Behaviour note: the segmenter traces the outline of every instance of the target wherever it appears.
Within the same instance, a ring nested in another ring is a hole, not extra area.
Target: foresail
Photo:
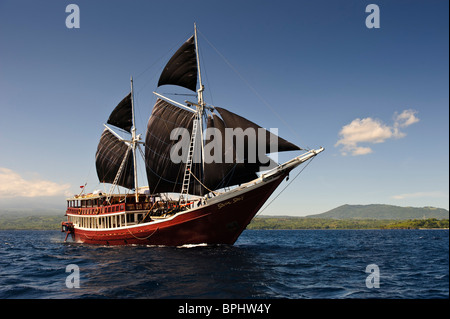
[[[208,118],[208,129],[214,128],[215,133],[209,142],[212,147],[205,147],[205,158],[212,157],[214,161],[206,161],[205,165],[204,180],[204,185],[212,190],[235,185],[247,182],[257,177],[257,173],[274,167],[278,164],[265,155],[269,153],[296,150],[301,150],[301,148],[270,132],[241,116],[222,108],[215,107],[221,116],[214,114]],[[227,140],[226,128],[233,130],[233,140]],[[238,156],[237,147],[237,139],[242,142],[241,148],[241,152]],[[208,151],[213,149],[220,152],[221,156],[217,156]],[[248,131],[253,131],[255,134],[253,139],[247,136]],[[258,154],[260,147],[264,154]]]
[[[247,119],[223,108],[218,107],[214,108],[219,112],[227,127],[234,128],[240,128],[245,131],[246,129],[251,128],[257,132],[261,127]],[[266,138],[265,136],[266,149],[266,153],[280,152],[297,150],[301,150],[301,148],[294,144],[266,130],[265,129]]]
[[[158,83],[158,87],[167,84],[181,86],[196,92],[197,82],[197,62],[194,36],[192,36],[179,48],[169,61],[162,72]]]
[[[129,93],[115,108],[108,119],[107,123],[113,125],[131,133],[132,121],[132,110],[131,93]]]
[[[109,130],[105,129],[102,134],[98,146],[96,154],[96,168],[99,181],[103,183],[113,183],[120,168],[123,162],[123,166],[119,177],[116,184],[133,190],[134,186],[134,170],[133,161],[130,148],[126,143],[118,138],[113,134]]]

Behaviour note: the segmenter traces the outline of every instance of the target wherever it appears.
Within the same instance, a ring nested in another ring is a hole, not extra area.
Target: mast
[[[199,129],[200,133],[201,152],[202,158],[202,175],[204,171],[203,131],[203,127],[202,122],[204,107],[203,94],[204,89],[201,78],[200,65],[198,50],[197,31],[196,25],[194,22],[194,37],[195,49],[197,64],[197,71],[199,83],[199,89],[197,90],[198,98],[198,104],[194,104],[196,107],[196,114],[193,122],[191,139],[189,149],[188,155],[186,161],[185,170],[184,174],[182,187],[179,200],[181,202],[182,198],[187,201],[190,183],[190,179],[192,164],[193,159],[195,151],[195,147],[197,139],[197,129]]]
[[[196,23],[194,23],[194,30],[195,48],[197,64],[198,76],[199,81],[198,98],[198,104],[197,109],[199,122],[200,138],[201,146],[202,168],[202,176],[204,172],[204,150],[203,127],[203,119],[204,109],[205,103],[203,99],[203,95],[204,87],[202,83],[199,54],[198,45],[198,40]]]
[[[135,115],[134,105],[133,86],[133,79],[131,75],[130,79],[131,85],[131,96],[132,118],[132,137],[131,142],[132,140],[132,145],[134,173],[135,195],[135,199],[137,203],[139,201],[138,186],[137,168],[136,165],[136,146],[139,140],[139,136],[136,136]]]
[[[197,92],[198,94],[198,104],[200,105],[201,113],[203,113],[203,108],[204,104],[203,97],[204,85],[203,87],[200,69],[200,63],[198,51],[197,28],[195,22],[194,24],[194,34],[196,53],[197,66],[199,83],[199,88]]]

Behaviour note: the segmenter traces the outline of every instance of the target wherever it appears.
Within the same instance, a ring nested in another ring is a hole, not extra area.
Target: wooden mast
[[[198,77],[199,82],[198,97],[198,104],[197,108],[199,123],[200,138],[202,167],[202,176],[204,173],[204,165],[205,161],[204,156],[204,149],[203,126],[203,118],[205,103],[203,97],[204,86],[203,86],[201,74],[199,54],[198,45],[198,40],[196,23],[194,23],[194,31],[195,47],[197,63]]]
[[[132,118],[132,136],[131,143],[133,155],[134,176],[135,192],[135,197],[136,203],[139,202],[138,183],[137,169],[136,164],[137,166],[136,155],[136,146],[139,140],[139,136],[136,136],[135,115],[134,105],[133,86],[133,79],[131,75],[130,79],[131,85],[131,96]]]
[[[204,156],[203,133],[203,126],[202,121],[205,103],[204,104],[203,95],[204,87],[201,79],[200,64],[198,51],[197,30],[195,22],[194,25],[194,37],[197,65],[199,85],[199,89],[197,90],[198,100],[198,104],[191,103],[196,106],[196,112],[193,124],[191,139],[188,154],[186,161],[185,170],[183,180],[182,188],[179,200],[181,202],[182,199],[187,200],[189,189],[192,164],[193,159],[195,151],[196,142],[198,138],[197,134],[197,130],[199,130],[200,134],[201,151],[202,161],[202,171],[204,171]]]

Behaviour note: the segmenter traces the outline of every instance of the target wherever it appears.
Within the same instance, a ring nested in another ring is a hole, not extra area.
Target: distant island
[[[406,220],[387,220],[381,219],[377,220],[363,219],[358,220],[342,219],[308,218],[310,217],[268,217],[263,216],[254,218],[247,228],[248,229],[284,230],[315,229],[449,229],[449,219],[443,219],[439,220],[434,218]]]
[[[302,217],[284,216],[256,216],[247,227],[247,229],[356,229],[449,229],[449,211],[441,208],[425,207],[421,208],[413,207],[403,207],[388,205],[375,204],[371,205],[344,205],[336,208],[324,213]],[[65,218],[63,213],[57,215],[41,213],[34,214],[30,213],[10,212],[0,212],[0,230],[59,230],[61,223]]]
[[[405,207],[390,205],[379,204],[363,205],[350,205],[346,204],[333,209],[324,213],[315,215],[308,215],[307,218],[317,218],[336,219],[340,220],[345,219],[368,219],[379,220],[383,219],[396,220],[419,219],[433,218],[440,219],[449,219],[449,211],[445,209],[432,207]]]
[[[248,229],[422,229],[449,228],[449,211],[441,208],[427,207],[420,208],[414,207],[404,207],[389,205],[378,204],[364,205],[350,205],[346,204],[333,209],[322,214],[310,215],[303,217],[293,217],[263,216],[257,217],[249,224]]]

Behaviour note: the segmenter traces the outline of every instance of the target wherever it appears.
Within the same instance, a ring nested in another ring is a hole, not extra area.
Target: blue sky
[[[95,154],[99,136],[112,109],[129,91],[129,77],[134,76],[138,132],[145,134],[145,127],[155,99],[153,95],[160,72],[174,50],[192,34],[194,21],[198,26],[206,102],[229,109],[267,128],[278,128],[279,135],[300,146],[325,149],[262,214],[305,216],[323,212],[343,204],[366,204],[379,203],[403,206],[434,206],[449,209],[449,34],[448,1],[252,1],[205,1],[39,1],[1,0],[0,9],[0,205],[38,201],[64,207],[66,194],[77,192],[85,182],[90,190],[101,188],[95,173]],[[80,29],[67,29],[65,8],[72,2],[80,7]],[[380,9],[380,29],[366,28],[366,5],[376,3]],[[279,156],[280,162],[298,154],[288,153]],[[288,184],[282,183],[275,195]],[[291,180],[300,170],[291,173]],[[157,92],[167,92],[162,86]]]

